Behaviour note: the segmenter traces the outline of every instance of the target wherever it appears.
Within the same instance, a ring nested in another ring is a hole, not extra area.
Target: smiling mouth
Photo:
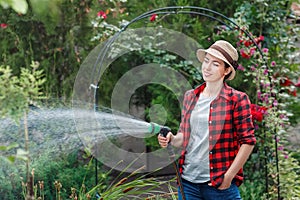
[[[204,73],[205,76],[210,76],[212,74],[208,73]]]

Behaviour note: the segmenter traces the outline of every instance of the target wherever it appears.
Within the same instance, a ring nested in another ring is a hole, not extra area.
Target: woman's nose
[[[211,63],[209,61],[207,64],[206,62],[203,66],[203,68],[207,70],[211,70]]]

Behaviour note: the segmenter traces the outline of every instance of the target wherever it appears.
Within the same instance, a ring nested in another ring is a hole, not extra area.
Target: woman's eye
[[[219,63],[213,63],[214,66],[219,67]]]

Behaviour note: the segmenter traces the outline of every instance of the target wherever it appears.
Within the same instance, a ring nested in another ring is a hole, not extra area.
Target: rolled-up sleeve
[[[253,124],[250,106],[251,104],[249,98],[244,92],[239,95],[239,99],[236,104],[234,110],[233,114],[234,116],[234,126],[237,132],[239,140],[240,145],[245,144],[254,145],[256,144],[256,140],[254,131],[255,131]]]

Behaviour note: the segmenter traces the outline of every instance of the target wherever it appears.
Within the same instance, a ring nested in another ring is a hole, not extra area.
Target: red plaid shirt
[[[254,134],[254,129],[252,119],[249,99],[247,95],[230,87],[224,82],[224,86],[217,97],[212,101],[209,116],[209,156],[210,176],[210,180],[213,186],[218,187],[222,183],[225,173],[231,165],[237,154],[241,145],[244,144],[255,145],[256,141]],[[182,117],[179,132],[183,133],[184,140],[183,141],[183,149],[179,161],[179,169],[180,173],[183,173],[183,168],[187,145],[188,145],[191,130],[190,127],[190,121],[191,113],[198,99],[200,94],[205,88],[206,84],[204,83],[195,89],[187,91],[184,98],[182,112]],[[243,172],[241,168],[235,177],[236,183],[239,187],[243,180]]]

